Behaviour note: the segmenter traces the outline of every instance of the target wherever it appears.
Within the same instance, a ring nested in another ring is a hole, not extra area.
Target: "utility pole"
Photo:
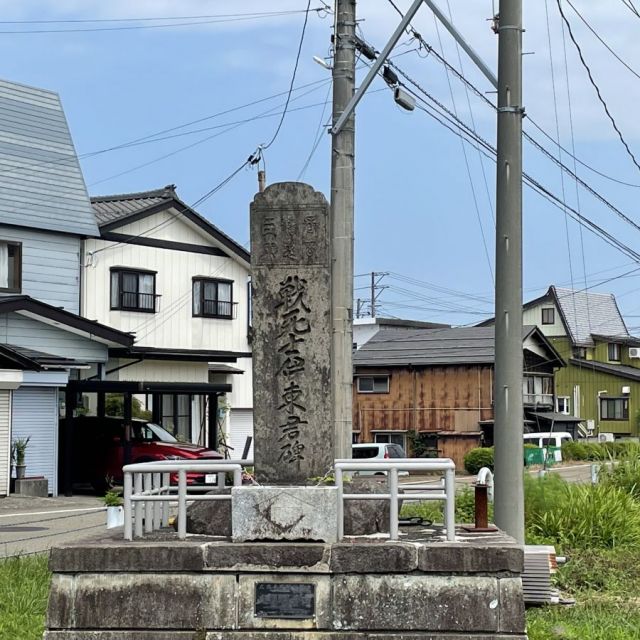
[[[332,133],[331,166],[331,196],[330,227],[331,231],[332,321],[331,393],[334,410],[335,458],[350,458],[352,438],[352,388],[353,382],[352,359],[352,335],[354,215],[354,176],[355,120],[352,110],[340,131]],[[333,125],[337,122],[354,95],[355,85],[355,52],[356,0],[335,0],[334,60],[333,65]]]
[[[374,318],[376,317],[376,304],[378,296],[382,293],[383,290],[387,288],[386,286],[380,286],[381,280],[389,273],[385,272],[371,272],[371,307],[370,305],[371,312],[371,317]],[[377,276],[380,278],[376,281]]]
[[[522,107],[522,0],[500,0],[499,17],[497,171],[496,227],[495,364],[495,420],[494,433],[495,455],[495,523],[519,543],[524,544],[523,439],[523,408],[522,385],[523,360],[522,339],[522,120],[524,111]]]

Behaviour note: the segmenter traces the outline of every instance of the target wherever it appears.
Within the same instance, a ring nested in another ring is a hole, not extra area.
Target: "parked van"
[[[562,462],[561,448],[564,443],[574,440],[569,432],[540,432],[538,433],[525,433],[523,436],[525,444],[532,444],[546,450],[549,457],[553,455],[552,459],[556,462]]]

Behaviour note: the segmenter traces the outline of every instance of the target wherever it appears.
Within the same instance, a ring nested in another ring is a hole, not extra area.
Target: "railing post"
[[[162,503],[158,501],[154,501],[153,504],[153,526],[152,524],[154,530],[158,529],[162,526],[161,519],[161,509]],[[152,474],[152,491],[153,495],[161,496],[161,474],[156,472]]]
[[[132,491],[132,478],[130,472],[124,472],[124,536],[126,540],[133,540],[132,505],[131,497]]]
[[[394,466],[388,473],[388,481],[390,497],[390,540],[397,540],[399,536],[398,530],[399,526],[398,489],[398,469]]]
[[[179,539],[186,539],[186,470],[182,468],[178,472],[178,535]]]
[[[447,541],[455,541],[455,469],[447,469],[445,472],[445,493],[446,497],[445,502],[445,518],[446,537]]]
[[[143,505],[141,501],[136,501],[134,506],[135,518],[135,537],[142,537],[143,533],[143,519],[142,515],[143,511]],[[134,473],[134,496],[141,494],[143,489],[142,480],[142,473]]]
[[[168,527],[169,523],[170,505],[168,498],[167,500],[162,502],[162,527]],[[170,473],[163,473],[161,481],[163,488],[166,487],[166,492],[167,496],[170,496]]]
[[[144,504],[145,506],[145,521],[144,525],[145,533],[151,533],[153,530],[153,524],[154,504],[152,501],[146,500]],[[144,491],[147,495],[151,495],[152,487],[152,473],[144,473],[143,480]]]
[[[239,465],[239,466],[233,469],[233,485],[236,486],[240,486],[242,483],[242,466]]]
[[[226,482],[226,473],[224,472],[218,472],[217,475],[217,488],[220,489],[224,489]]]
[[[337,463],[335,466],[335,479],[337,490],[337,515],[338,541],[342,540],[344,536],[344,510],[343,487],[343,472]]]

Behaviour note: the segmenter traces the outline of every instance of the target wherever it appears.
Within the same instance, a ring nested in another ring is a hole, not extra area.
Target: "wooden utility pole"
[[[519,543],[524,544],[523,441],[523,404],[522,387],[523,365],[522,332],[522,120],[524,111],[522,105],[522,0],[501,0],[499,14],[497,173],[496,225],[495,366],[495,416],[494,433],[495,455],[495,523]]]
[[[355,119],[353,110],[342,128],[332,135],[331,162],[331,215],[332,334],[331,389],[335,435],[335,458],[350,458],[352,437],[352,386],[353,382],[352,357],[354,210],[354,161]],[[355,88],[355,57],[356,0],[335,0],[335,18],[333,84],[333,125],[337,122],[353,96]]]

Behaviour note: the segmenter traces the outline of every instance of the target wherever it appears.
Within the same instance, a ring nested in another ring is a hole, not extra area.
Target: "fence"
[[[217,487],[224,487],[226,474],[233,473],[233,486],[241,485],[242,479],[242,468],[254,465],[252,460],[228,460],[215,462],[196,460],[168,460],[133,464],[123,466],[124,478],[124,536],[126,540],[132,540],[133,536],[142,537],[144,533],[150,533],[169,524],[169,509],[171,504],[178,504],[177,523],[178,538],[182,539],[186,538],[186,521],[187,501],[231,500],[231,494],[226,495],[206,493]],[[187,485],[187,474],[217,474],[217,484]],[[172,479],[177,473],[177,485],[172,483]]]
[[[390,500],[390,539],[395,540],[399,538],[399,501],[441,500],[445,501],[444,520],[447,541],[455,541],[455,465],[451,459],[415,459],[397,458],[386,461],[346,460],[337,460],[335,464],[336,484],[338,488],[338,539],[344,538],[344,500]],[[386,472],[389,492],[382,494],[352,494],[344,493],[344,472]],[[441,472],[444,476],[438,485],[428,484],[412,484],[404,487],[405,493],[399,493],[398,471]]]
[[[217,474],[217,487],[224,487],[227,473],[233,473],[233,487],[242,484],[242,469],[253,465],[253,460],[230,460],[213,462],[194,460],[173,461],[173,460],[132,464],[124,466],[124,538],[130,540],[169,525],[169,509],[172,504],[177,504],[177,530],[179,539],[186,539],[186,522],[187,502],[209,500],[231,500],[231,495],[207,493],[214,487],[210,484],[187,484],[187,474]],[[449,459],[412,459],[398,458],[387,461],[335,460],[336,485],[338,489],[338,539],[344,538],[344,500],[388,500],[390,504],[390,539],[399,539],[399,501],[441,500],[445,502],[444,519],[447,541],[455,541],[455,464]],[[369,494],[344,494],[344,472],[371,472],[387,474],[389,493]],[[443,474],[438,484],[428,483],[405,485],[399,493],[398,471],[412,471]],[[171,481],[177,475],[177,485]]]

